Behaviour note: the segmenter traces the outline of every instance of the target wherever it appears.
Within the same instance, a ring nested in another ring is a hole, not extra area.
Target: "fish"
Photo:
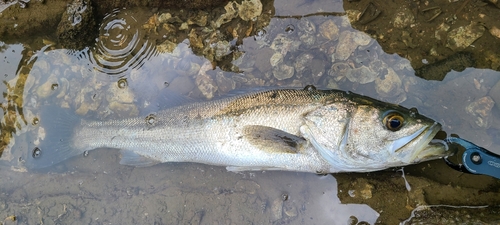
[[[39,121],[41,132],[30,143],[24,165],[30,169],[46,168],[78,155],[86,154],[92,149],[119,149],[121,153],[120,164],[143,167],[166,162],[189,162],[220,166],[225,166],[229,172],[272,170],[306,172],[322,174],[345,172],[369,172],[418,163],[443,157],[450,154],[446,144],[433,141],[435,134],[442,129],[439,123],[418,113],[415,109],[410,109],[347,91],[335,90],[320,90],[311,85],[303,89],[275,89],[258,91],[207,101],[187,103],[132,118],[101,120],[91,120],[83,119],[68,111],[51,109],[41,111]]]

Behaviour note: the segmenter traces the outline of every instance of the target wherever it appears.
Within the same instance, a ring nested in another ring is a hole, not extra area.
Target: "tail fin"
[[[74,133],[74,130],[79,123],[81,123],[81,118],[67,109],[63,109],[58,107],[46,107],[41,110],[39,121],[38,129],[36,129],[29,141],[28,149],[23,150],[27,153],[24,157],[25,165],[28,169],[34,169],[45,168],[53,165],[84,152],[81,151],[72,147],[72,141]]]

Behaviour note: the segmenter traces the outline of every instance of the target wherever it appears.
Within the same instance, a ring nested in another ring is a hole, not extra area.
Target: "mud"
[[[395,53],[408,59],[416,70],[424,66],[428,67],[452,56],[461,51],[470,53],[476,62],[475,68],[490,68],[494,70],[500,70],[500,38],[487,31],[494,28],[500,19],[500,9],[493,4],[481,1],[449,1],[445,0],[433,1],[373,1],[369,0],[353,1],[345,0],[344,9],[352,14],[350,18],[352,26],[369,34],[376,39],[387,53]],[[450,32],[455,29],[468,26],[471,22],[486,30],[481,32],[482,36],[469,45],[458,48],[450,47],[450,37],[454,41],[464,41],[465,37],[453,39]],[[427,77],[432,75],[421,75]]]

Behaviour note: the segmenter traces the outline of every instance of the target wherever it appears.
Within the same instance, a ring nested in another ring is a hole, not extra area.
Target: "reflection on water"
[[[2,145],[7,147],[1,158],[0,217],[16,214],[21,222],[38,223],[43,220],[65,223],[81,220],[90,223],[160,223],[165,224],[210,223],[238,224],[255,223],[310,224],[351,224],[366,221],[373,224],[379,215],[383,223],[394,224],[407,218],[415,206],[429,204],[466,204],[475,205],[498,204],[500,200],[494,197],[500,183],[492,178],[459,174],[436,162],[416,166],[406,175],[413,191],[407,191],[399,172],[388,172],[337,176],[341,191],[337,193],[337,182],[331,176],[320,178],[315,175],[279,172],[227,173],[224,168],[190,164],[163,164],[146,168],[136,168],[119,165],[119,154],[112,150],[98,150],[64,162],[54,168],[59,173],[33,172],[21,173],[12,171],[26,171],[22,164],[23,158],[32,156],[30,151],[11,151],[10,146],[15,143],[22,146],[31,141],[24,133],[42,131],[38,125],[40,108],[47,106],[69,108],[85,118],[104,119],[132,116],[161,109],[164,102],[158,95],[164,89],[203,100],[216,98],[234,90],[265,86],[302,87],[311,83],[320,88],[335,88],[353,91],[386,101],[419,108],[419,112],[441,122],[447,133],[455,133],[493,151],[498,150],[497,136],[500,129],[498,110],[495,103],[500,97],[499,72],[491,70],[467,69],[462,72],[449,72],[443,81],[427,81],[416,77],[409,60],[384,52],[380,44],[369,35],[351,28],[350,12],[344,12],[341,2],[319,1],[275,1],[274,5],[264,2],[261,16],[255,20],[240,20],[239,4],[229,4],[224,8],[210,12],[160,11],[155,14],[140,9],[114,10],[103,19],[96,44],[80,51],[57,49],[50,45],[35,48],[18,44],[0,44],[0,65],[4,77],[2,109]],[[456,195],[473,196],[466,201],[456,200]],[[447,195],[436,191],[444,186],[451,194]],[[344,202],[355,202],[361,205],[340,204],[337,195]],[[478,191],[489,198],[475,196]]]
[[[1,86],[0,89],[3,94],[2,108],[3,116],[2,121],[0,124],[2,131],[0,135],[0,156],[8,160],[12,160],[12,156],[8,153],[3,155],[3,151],[8,145],[12,146],[12,135],[20,126],[26,122],[22,110],[22,105],[24,93],[23,92],[27,77],[27,71],[25,67],[21,66],[23,57],[22,54],[24,49],[23,45],[18,44],[10,45],[0,42],[0,53],[5,55],[0,62],[0,68],[2,68],[3,78],[5,86]],[[21,72],[16,78],[17,71]]]
[[[141,28],[142,23],[139,23],[136,18],[128,13],[120,10],[116,10],[106,16],[101,23],[99,37],[95,46],[89,54],[92,54],[89,58],[94,68],[100,72],[109,75],[121,76],[125,75],[127,71],[140,68],[151,56],[155,54],[154,46],[144,38],[143,30]]]

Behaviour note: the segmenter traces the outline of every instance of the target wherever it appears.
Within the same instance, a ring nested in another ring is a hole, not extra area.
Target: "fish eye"
[[[390,112],[384,117],[383,122],[387,129],[391,130],[392,131],[397,131],[403,126],[404,120],[403,116],[400,114],[396,112]]]

